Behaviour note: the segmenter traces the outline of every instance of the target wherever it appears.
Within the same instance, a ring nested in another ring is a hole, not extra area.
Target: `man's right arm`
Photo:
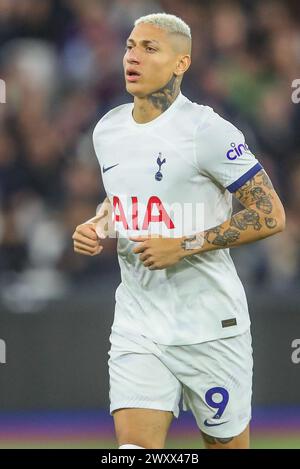
[[[74,249],[75,252],[81,254],[85,255],[94,256],[101,253],[104,247],[100,244],[101,240],[105,238],[107,234],[105,232],[101,227],[103,220],[105,223],[109,220],[109,216],[111,212],[111,206],[110,202],[108,198],[106,198],[101,205],[96,216],[77,226],[72,236]]]

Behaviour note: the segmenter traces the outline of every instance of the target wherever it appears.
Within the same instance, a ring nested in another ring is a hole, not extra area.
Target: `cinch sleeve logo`
[[[248,146],[245,144],[240,144],[236,146],[236,145],[233,141],[231,144],[231,149],[227,151],[226,155],[229,160],[234,160],[238,158],[240,156],[246,151],[249,150]]]

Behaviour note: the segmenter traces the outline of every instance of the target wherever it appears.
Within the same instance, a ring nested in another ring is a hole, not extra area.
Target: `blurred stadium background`
[[[193,64],[183,81],[182,91],[190,100],[210,106],[237,125],[246,135],[248,144],[270,175],[284,203],[287,214],[287,229],[279,236],[231,251],[246,289],[251,313],[255,364],[252,435],[254,448],[300,448],[300,365],[292,361],[292,341],[300,337],[300,237],[299,233],[300,209],[300,104],[291,103],[292,81],[300,77],[300,5],[298,1],[234,1],[149,0],[0,0],[0,78],[6,82],[6,104],[0,104],[0,338],[6,342],[6,364],[0,364],[0,448],[26,448],[33,447],[115,448],[112,419],[108,410],[108,339],[113,318],[114,290],[120,279],[113,240],[105,240],[105,250],[101,257],[87,258],[73,253],[71,236],[76,226],[94,215],[96,207],[104,197],[99,168],[92,146],[91,133],[98,119],[111,108],[133,100],[124,90],[122,59],[126,39],[136,18],[144,14],[163,11],[179,15],[191,26],[193,37]],[[200,437],[190,413],[181,412],[179,421],[173,423],[167,447],[187,448],[200,447]]]

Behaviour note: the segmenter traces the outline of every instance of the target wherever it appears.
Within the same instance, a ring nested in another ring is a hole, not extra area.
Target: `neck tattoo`
[[[179,92],[179,88],[178,77],[175,75],[173,75],[169,82],[165,86],[151,94],[147,98],[155,108],[160,109],[163,113],[171,105],[176,98]]]

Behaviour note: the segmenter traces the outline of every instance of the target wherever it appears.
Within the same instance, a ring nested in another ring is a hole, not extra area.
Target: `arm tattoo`
[[[261,170],[252,178],[243,185],[235,194],[241,203],[248,208],[233,215],[228,225],[224,228],[220,225],[212,228],[205,231],[205,240],[210,244],[225,248],[233,244],[240,238],[241,232],[251,229],[258,231],[265,229],[271,230],[277,228],[277,219],[272,217],[273,208],[273,197],[271,193],[273,187],[271,182],[264,170]]]
[[[211,244],[220,246],[225,247],[230,244],[234,242],[239,238],[240,234],[238,230],[230,229],[230,228],[226,230],[222,233],[221,227],[215,227],[205,232],[205,238],[208,243]]]
[[[262,184],[267,188],[270,190],[273,190],[273,186],[271,181],[265,172],[266,171],[261,170],[258,174],[261,178],[262,180]]]
[[[277,222],[275,218],[267,216],[261,222],[260,218],[260,214],[270,215],[274,208],[272,192],[273,190],[273,186],[268,176],[262,168],[253,178],[252,178],[244,184],[241,188],[236,191],[235,196],[243,205],[248,207],[251,206],[248,210],[249,214],[246,218],[250,218],[250,212],[252,217],[256,217],[257,222],[254,226],[255,231],[261,229],[263,226],[272,229],[276,228]],[[239,213],[232,218],[231,225],[235,226],[241,217]],[[254,206],[256,207],[257,211],[253,208],[251,208]],[[243,229],[240,225],[239,229]]]
[[[269,229],[273,229],[276,228],[277,224],[277,220],[273,218],[265,217],[265,221],[266,225]]]
[[[250,191],[253,187],[255,187],[259,186],[269,190],[273,190],[273,186],[269,178],[263,169],[262,169],[252,178],[244,184],[241,188],[237,190],[236,195],[238,199],[239,197],[240,199],[239,194],[244,198]]]
[[[163,112],[171,105],[177,96],[179,92],[180,83],[177,76],[173,75],[169,82],[162,88],[154,92],[148,96],[148,100],[151,102],[154,107],[159,109]]]
[[[271,200],[271,196],[266,194],[264,190],[260,187],[256,186],[250,190],[250,195],[251,193],[252,198],[256,203],[256,207],[260,210],[267,214],[271,213],[273,208]]]
[[[235,196],[239,199],[242,204],[247,206],[255,203],[256,207],[260,210],[267,214],[271,213],[273,208],[272,201],[272,196],[269,192],[273,190],[273,187],[271,182],[264,170],[260,170],[256,175],[244,184],[241,188],[236,191]]]
[[[249,226],[253,226],[253,228],[257,231],[261,229],[262,227],[260,220],[259,213],[254,210],[250,209],[239,212],[231,218],[230,225],[235,227],[242,231],[246,230]]]

